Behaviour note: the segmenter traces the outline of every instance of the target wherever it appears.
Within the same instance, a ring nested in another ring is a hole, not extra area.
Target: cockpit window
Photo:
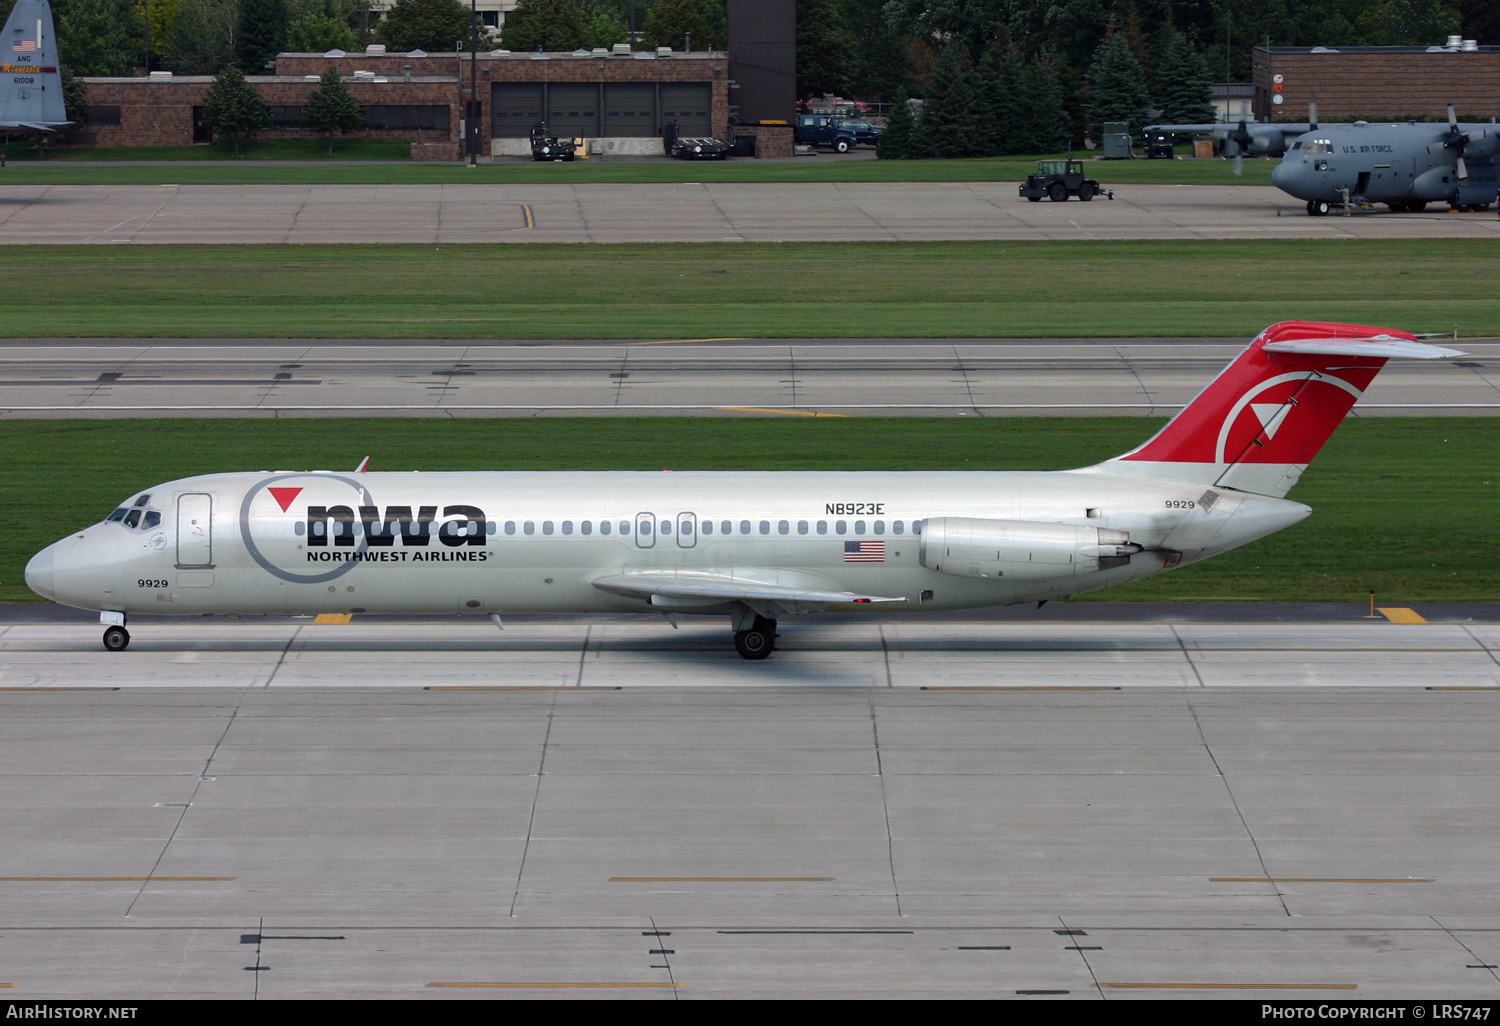
[[[142,513],[141,509],[131,509],[123,519],[127,527],[133,528],[137,527],[140,521]]]
[[[157,527],[161,521],[161,513],[153,510],[147,511],[144,518],[142,528],[148,530]]]
[[[138,508],[144,507],[148,504],[151,497],[149,493],[140,496],[132,505]]]
[[[122,507],[115,510],[107,517],[105,522],[115,522],[122,521],[125,517],[128,511],[127,507]]]

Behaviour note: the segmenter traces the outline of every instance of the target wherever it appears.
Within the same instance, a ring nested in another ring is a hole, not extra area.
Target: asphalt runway
[[[1493,794],[1500,723],[1500,623],[1486,607],[1425,624],[1363,619],[1357,606],[1297,624],[1294,607],[1262,620],[1208,622],[1183,606],[1174,619],[1090,620],[1076,603],[1024,619],[788,623],[779,651],[763,664],[739,660],[721,623],[669,627],[637,618],[536,619],[499,630],[473,622],[141,621],[126,653],[103,653],[96,624],[30,614],[0,628],[0,821],[6,825],[0,972],[7,999],[164,998],[1020,998],[1486,999],[1500,995],[1500,845]]]
[[[1248,343],[1245,339],[791,340],[524,342],[504,343],[286,340],[270,341],[13,340],[0,344],[0,417],[286,416],[391,416],[826,415],[987,416],[1022,415],[1169,415],[1189,401]],[[1455,361],[1393,361],[1355,410],[1370,415],[1494,415],[1500,412],[1500,341],[1463,338],[1454,344],[1470,355]]]
[[[1026,203],[1018,197],[1018,183],[673,184],[657,185],[238,185],[0,186],[0,228],[9,244],[262,243],[428,243],[1019,240],[1294,238],[1493,238],[1500,234],[1500,220],[1492,213],[1427,213],[1308,217],[1303,203],[1269,186],[1120,186],[1113,200]]]

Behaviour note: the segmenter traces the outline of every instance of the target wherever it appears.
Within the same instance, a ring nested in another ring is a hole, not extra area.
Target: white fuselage
[[[495,614],[536,611],[640,611],[725,612],[724,603],[655,601],[593,584],[631,574],[684,574],[881,596],[884,604],[824,603],[840,611],[948,609],[1051,599],[1129,581],[1231,549],[1299,521],[1310,510],[1295,502],[1227,490],[1206,494],[1202,486],[1083,470],[1057,473],[918,472],[636,473],[393,473],[267,472],[203,476],[163,484],[123,507],[138,511],[76,532],[40,553],[26,569],[31,587],[63,604],[125,613],[308,613]],[[1075,526],[1123,532],[1144,551],[1101,565],[1084,560],[1016,572],[924,565],[921,527],[935,517]]]

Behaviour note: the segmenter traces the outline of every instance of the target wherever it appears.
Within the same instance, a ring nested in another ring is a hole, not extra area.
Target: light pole
[[[468,164],[472,167],[477,167],[479,146],[481,130],[479,122],[481,105],[477,92],[477,39],[478,33],[477,0],[471,0],[471,66],[469,100],[466,107],[467,141]]]

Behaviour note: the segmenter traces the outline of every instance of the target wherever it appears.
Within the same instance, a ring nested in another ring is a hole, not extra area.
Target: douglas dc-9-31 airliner
[[[25,580],[38,595],[101,613],[106,649],[126,649],[130,614],[477,614],[493,618],[520,612],[647,612],[729,616],[740,655],[761,660],[775,648],[777,618],[826,610],[847,613],[942,610],[1049,600],[1142,578],[1234,548],[1301,521],[1311,510],[1283,497],[1388,358],[1446,358],[1463,355],[1391,329],[1293,321],[1268,328],[1161,431],[1138,448],[1097,465],[1064,472],[542,472],[402,473],[291,471],[213,474],[159,484],[132,495],[104,520],[50,545],[28,563]]]

